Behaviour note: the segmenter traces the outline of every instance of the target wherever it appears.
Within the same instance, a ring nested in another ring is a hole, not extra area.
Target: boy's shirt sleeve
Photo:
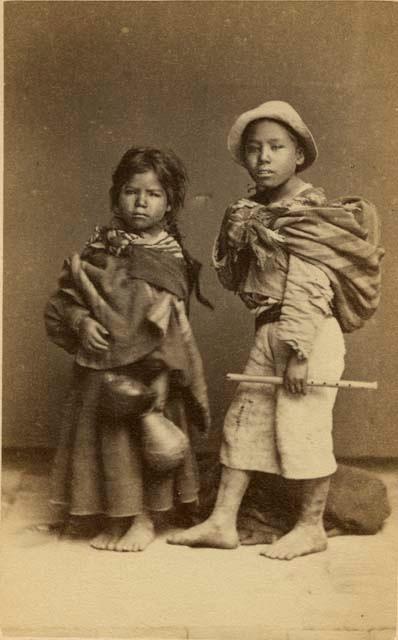
[[[278,328],[278,338],[290,345],[300,358],[308,358],[311,352],[315,338],[324,320],[332,315],[331,304],[333,293],[328,277],[322,270],[310,263],[290,254],[286,284]]]
[[[220,235],[216,239],[213,247],[212,258],[212,263],[221,284],[228,290],[234,290],[236,285],[235,284],[232,266],[230,257],[222,242]]]

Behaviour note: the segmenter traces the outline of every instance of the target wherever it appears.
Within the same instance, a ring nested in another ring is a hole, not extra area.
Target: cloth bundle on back
[[[328,202],[322,190],[309,188],[287,202],[265,206],[261,204],[250,208],[244,206],[233,212],[227,211],[218,239],[217,249],[225,247],[224,251],[229,257],[230,279],[224,276],[223,285],[237,292],[247,269],[247,257],[237,248],[228,243],[232,236],[245,235],[239,241],[252,249],[260,268],[270,259],[270,248],[273,252],[278,246],[306,261],[313,263],[325,272],[329,278],[334,292],[333,309],[343,331],[350,332],[361,327],[375,312],[380,301],[381,281],[380,261],[385,251],[379,246],[380,236],[379,221],[375,205],[358,197],[347,197]],[[270,229],[277,234],[266,234]],[[261,195],[255,201],[261,200]]]

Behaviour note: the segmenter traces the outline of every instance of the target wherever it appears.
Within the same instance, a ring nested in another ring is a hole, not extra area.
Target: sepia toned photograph
[[[74,638],[236,640],[392,640],[396,637],[398,568],[397,299],[398,194],[395,171],[398,146],[397,2],[313,0],[7,0],[3,2],[3,302],[0,569],[0,631],[4,638]]]

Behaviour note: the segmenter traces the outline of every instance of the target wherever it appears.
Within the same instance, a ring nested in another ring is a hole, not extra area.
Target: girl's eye
[[[150,190],[149,195],[153,197],[159,198],[163,195],[159,192],[155,191],[151,191]]]
[[[274,145],[270,148],[274,151],[275,150],[282,149],[283,147],[283,145]]]

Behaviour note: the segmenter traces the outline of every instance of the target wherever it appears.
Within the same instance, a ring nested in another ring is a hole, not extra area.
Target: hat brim
[[[269,101],[240,115],[232,126],[228,136],[228,148],[234,160],[239,164],[245,166],[245,161],[242,155],[242,136],[247,126],[254,121],[262,119],[269,119],[274,120],[288,127],[297,137],[304,153],[304,160],[303,164],[297,166],[297,171],[303,171],[315,162],[318,152],[315,141],[310,131],[297,112],[287,103],[279,101]]]

